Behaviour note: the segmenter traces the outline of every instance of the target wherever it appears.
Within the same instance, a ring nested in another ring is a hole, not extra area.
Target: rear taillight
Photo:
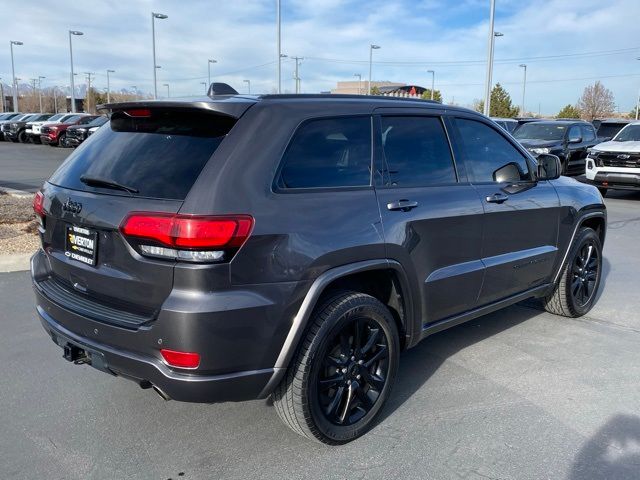
[[[33,209],[37,216],[41,217],[41,218],[45,216],[44,205],[43,207],[44,201],[44,197],[43,193],[39,191],[35,195],[33,201]]]
[[[134,212],[126,217],[120,227],[121,233],[127,238],[134,241],[142,255],[196,262],[215,262],[228,261],[244,243],[251,233],[254,221],[250,215],[198,216],[142,212]]]
[[[165,349],[161,349],[160,352],[163,358],[168,365],[173,367],[194,369],[198,367],[200,362],[200,356],[198,353],[190,352],[183,352]]]

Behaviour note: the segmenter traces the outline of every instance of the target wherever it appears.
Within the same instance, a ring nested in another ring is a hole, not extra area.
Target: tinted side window
[[[580,137],[582,137],[582,133],[579,125],[573,125],[569,130],[567,139],[568,138],[569,139]]]
[[[381,117],[381,131],[384,160],[383,185],[388,186],[425,186],[450,183],[456,183],[456,176],[449,144],[440,118],[434,117]]]
[[[371,117],[339,117],[313,120],[305,123],[297,130],[283,158],[281,172],[276,182],[277,188],[321,188],[359,186],[370,186],[371,150]]]
[[[465,164],[469,180],[476,183],[497,182],[510,182],[527,181],[531,179],[529,168],[525,158],[509,141],[494,129],[479,121],[457,118],[455,120],[461,139],[461,149],[465,159]]]
[[[582,126],[581,127],[582,131],[583,141],[592,141],[596,138],[594,129],[592,126],[588,125],[584,125]]]

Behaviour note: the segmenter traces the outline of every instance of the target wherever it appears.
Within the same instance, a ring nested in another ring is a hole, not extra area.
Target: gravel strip
[[[39,246],[40,241],[37,232],[37,226],[38,224],[32,209],[32,199],[28,197],[18,197],[0,193],[0,253],[5,254],[28,253],[35,251]]]

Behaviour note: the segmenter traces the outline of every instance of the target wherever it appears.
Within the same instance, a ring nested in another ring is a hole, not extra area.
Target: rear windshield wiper
[[[84,175],[82,175],[79,180],[87,185],[94,186],[109,188],[123,190],[127,192],[132,194],[139,193],[139,190],[119,183],[113,180],[106,179]]]

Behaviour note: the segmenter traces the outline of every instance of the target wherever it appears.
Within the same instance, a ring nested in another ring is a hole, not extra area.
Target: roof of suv
[[[149,108],[153,107],[178,108],[183,107],[210,110],[236,117],[240,116],[250,105],[265,102],[289,102],[293,103],[304,102],[340,103],[349,102],[366,102],[383,106],[392,106],[396,105],[409,106],[416,106],[422,108],[434,108],[470,112],[474,111],[461,107],[446,105],[436,101],[414,98],[360,95],[336,94],[273,94],[255,95],[233,94],[166,100],[147,100],[99,105],[97,110],[121,110],[131,108]]]

